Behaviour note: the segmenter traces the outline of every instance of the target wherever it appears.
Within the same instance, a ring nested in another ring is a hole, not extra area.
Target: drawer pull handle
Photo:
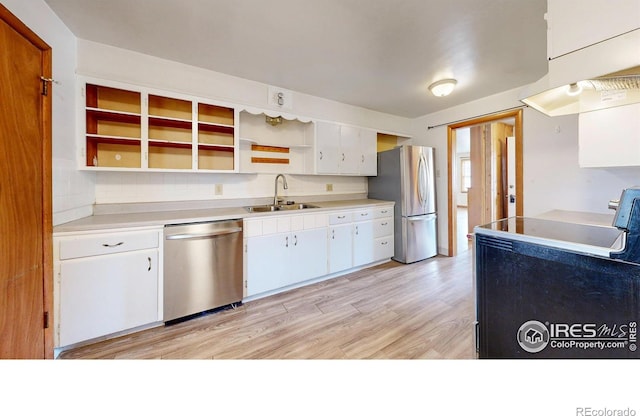
[[[382,214],[385,214],[389,212],[386,210],[381,211]]]
[[[120,246],[124,244],[124,242],[118,242],[120,243],[112,244],[103,243],[102,246],[105,247],[111,248]]]
[[[151,271],[151,266],[152,264],[151,257],[148,257],[148,271]]]
[[[343,219],[347,217],[344,215],[342,216],[338,216],[337,218],[339,219]]]
[[[385,226],[388,225],[388,222],[383,222],[385,223],[381,223],[381,226]]]
[[[367,216],[370,214],[366,213],[362,213],[359,215],[363,216]]]
[[[389,243],[385,241],[386,242],[382,242],[381,245],[386,245]]]

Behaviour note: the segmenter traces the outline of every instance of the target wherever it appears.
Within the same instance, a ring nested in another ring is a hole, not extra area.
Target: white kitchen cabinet
[[[289,243],[289,256],[288,263],[290,267],[287,274],[288,280],[288,284],[293,284],[301,282],[327,274],[327,246],[326,242],[327,238],[326,227],[321,229],[303,230],[293,231],[290,236]]]
[[[374,250],[375,246],[374,235],[374,225],[373,221],[374,215],[374,210],[366,209],[368,210],[360,210],[353,213],[353,266],[355,267],[370,263],[374,261]]]
[[[340,211],[329,214],[328,248],[329,246],[328,261],[329,273],[335,273],[343,271],[353,267],[353,211]]]
[[[638,28],[640,28],[640,0],[548,0],[546,17],[548,26],[547,43],[547,52],[550,59],[569,53]]]
[[[316,174],[330,174],[360,176],[375,176],[377,172],[377,158],[376,154],[377,140],[377,133],[371,130],[325,122],[316,122]]]
[[[341,157],[340,144],[340,125],[326,122],[316,122],[315,146],[316,150],[316,173],[321,174],[337,174],[340,170],[340,161]]]
[[[246,219],[244,228],[248,231],[245,236],[245,270],[246,296],[252,296],[284,287],[327,274],[327,238],[326,234],[327,220],[326,214],[282,214],[276,216],[250,219]]]
[[[54,255],[57,278],[56,283],[56,347],[62,347],[161,321],[161,302],[159,296],[159,281],[161,277],[159,267],[161,232],[157,230],[134,232],[115,232],[91,234],[67,235],[54,238],[55,243]]]
[[[289,234],[277,234],[253,237],[245,239],[246,289],[246,295],[251,296],[257,294],[274,290],[287,285],[287,281],[286,277],[287,271],[288,248],[286,247]]]
[[[359,174],[366,176],[377,176],[377,132],[372,130],[364,129],[360,129],[359,136],[359,149],[360,159]]]
[[[604,167],[627,166],[640,166],[640,104],[628,105],[579,114],[578,122],[579,160],[580,167]]]

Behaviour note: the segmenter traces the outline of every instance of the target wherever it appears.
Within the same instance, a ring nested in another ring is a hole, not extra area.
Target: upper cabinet
[[[377,172],[377,150],[379,133],[375,130],[325,121],[317,121],[305,117],[244,106],[240,107],[203,98],[114,82],[81,77],[79,83],[82,104],[79,118],[80,154],[79,168],[89,170],[201,172],[275,173],[319,175],[375,176]]]
[[[636,29],[640,27],[640,0],[548,0],[546,17],[548,25],[547,48],[548,59],[554,59],[558,57],[617,36]]]
[[[377,139],[377,133],[372,130],[326,122],[317,122],[315,136],[316,170],[317,174],[368,176],[375,176],[377,172],[377,159],[376,155]]]
[[[91,84],[87,84],[83,91],[86,98],[86,128],[85,135],[86,139],[85,152],[86,160],[84,164],[92,167],[103,166],[129,168],[140,168],[142,153],[142,95],[141,91],[132,91]]]
[[[240,173],[268,173],[313,174],[313,144],[314,128],[312,120],[290,115],[271,113],[256,109],[244,109],[240,114]]]
[[[580,114],[578,119],[579,161],[580,167],[604,167],[627,166],[640,166],[640,104],[634,104],[625,106]]]
[[[89,169],[118,170],[124,169],[212,171],[223,172],[237,172],[238,159],[236,131],[235,127],[236,111],[233,107],[193,97],[172,94],[154,90],[137,89],[133,87],[109,84],[102,82],[82,81],[81,90],[86,103],[83,109],[84,120],[83,151],[81,167]]]
[[[640,102],[640,89],[636,88],[640,80],[640,0],[548,0],[548,10],[546,17],[548,24],[547,40],[548,72],[544,77],[523,89],[521,99],[524,103],[549,116],[558,116],[581,113],[631,104]]]

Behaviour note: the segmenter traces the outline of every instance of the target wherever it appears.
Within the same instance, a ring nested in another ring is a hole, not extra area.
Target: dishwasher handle
[[[178,234],[168,235],[164,238],[167,240],[179,240],[198,239],[211,238],[223,235],[232,234],[242,232],[242,227],[235,227],[233,228],[227,228],[205,233],[196,233]]]

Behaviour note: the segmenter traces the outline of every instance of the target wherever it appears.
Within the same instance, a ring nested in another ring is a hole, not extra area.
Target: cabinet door
[[[289,247],[289,262],[290,266],[289,275],[289,284],[300,282],[322,276],[327,274],[327,236],[325,228],[314,229],[292,232]]]
[[[364,221],[353,224],[353,266],[355,267],[373,262],[375,257],[374,251],[375,249],[374,232],[373,221]]]
[[[640,24],[640,7],[636,0],[625,0],[613,2],[609,0],[548,0],[548,57],[553,58],[605,40],[638,28]]]
[[[328,235],[329,265],[329,273],[333,273],[346,270],[352,267],[352,255],[353,251],[352,244],[353,240],[352,233],[352,224],[343,224],[343,225],[330,226]]]
[[[360,129],[348,126],[340,126],[340,153],[339,157],[340,173],[343,174],[357,175],[359,172],[361,156],[360,149],[360,140],[359,135]]]
[[[321,122],[316,123],[316,173],[335,174],[339,173],[340,147],[340,126],[336,124]]]
[[[578,114],[579,167],[603,167],[626,166],[640,166],[640,104],[629,105]]]
[[[59,346],[64,346],[158,321],[158,250],[143,250],[139,251],[70,260],[62,262],[60,266],[60,287]]]
[[[359,145],[360,159],[359,174],[365,176],[377,176],[377,134],[374,130],[360,129],[360,136]]]
[[[246,239],[246,250],[245,254],[247,257],[246,267],[247,277],[247,297],[279,288],[288,285],[286,275],[288,268],[287,261],[288,255],[289,233],[271,235],[255,237]]]

